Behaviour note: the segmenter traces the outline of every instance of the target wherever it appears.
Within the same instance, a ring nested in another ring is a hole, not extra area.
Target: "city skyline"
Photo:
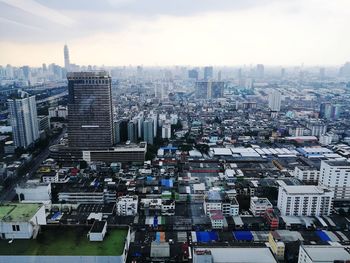
[[[62,47],[66,42],[72,52],[70,60],[77,64],[118,66],[123,65],[199,65],[231,65],[248,64],[281,65],[341,65],[350,59],[350,38],[344,33],[350,21],[350,4],[342,0],[329,2],[321,0],[295,1],[234,1],[222,0],[218,2],[210,1],[180,1],[175,5],[168,2],[164,3],[154,0],[141,3],[132,0],[80,1],[68,2],[42,1],[0,0],[0,8],[4,11],[0,18],[2,38],[0,42],[1,51],[0,64],[39,66],[43,63],[52,62],[63,66]]]

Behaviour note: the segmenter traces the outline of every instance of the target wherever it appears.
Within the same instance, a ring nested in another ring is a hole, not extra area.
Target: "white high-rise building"
[[[278,207],[282,215],[287,216],[309,216],[330,215],[332,207],[334,192],[325,187],[308,185],[303,185],[291,186],[283,185],[279,187],[278,200]]]
[[[350,199],[350,162],[344,161],[339,161],[327,160],[321,162],[320,172],[319,185],[323,185],[329,188],[334,191],[334,199]]]
[[[277,90],[275,90],[270,93],[268,98],[269,104],[269,109],[272,111],[280,111],[281,105],[281,93]]]
[[[171,125],[169,124],[164,124],[162,127],[162,138],[165,139],[170,139],[171,137]]]
[[[154,141],[154,122],[152,118],[147,118],[143,123],[143,137],[144,141],[145,141],[149,144],[153,145]]]
[[[66,71],[69,72],[70,70],[70,61],[69,54],[69,50],[67,45],[64,45],[64,63]]]
[[[19,94],[12,97],[7,100],[10,117],[11,124],[13,131],[14,143],[16,147],[21,147],[26,148],[36,141],[39,137],[39,131],[37,117],[37,112],[35,96],[29,96],[29,94],[24,92],[20,92]]]

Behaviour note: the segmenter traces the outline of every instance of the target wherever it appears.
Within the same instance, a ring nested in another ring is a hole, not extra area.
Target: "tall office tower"
[[[154,123],[152,118],[148,118],[144,121],[143,126],[144,133],[143,135],[144,141],[148,142],[147,143],[152,145],[154,142]]]
[[[256,77],[259,79],[263,79],[264,77],[264,65],[262,64],[257,64],[256,69]]]
[[[334,191],[334,199],[345,199],[350,200],[350,162],[344,161],[339,161],[327,160],[325,161],[321,161],[320,174],[319,181],[319,185],[323,185],[329,188]]]
[[[27,93],[23,92],[20,92],[16,95],[14,95],[7,100],[10,117],[11,124],[13,131],[14,143],[16,147],[21,147],[26,148],[36,141],[39,137],[39,131],[37,117],[37,112],[35,96],[31,96]]]
[[[224,92],[225,82],[219,81],[197,81],[196,84],[195,91],[197,100],[198,99],[211,99],[222,98]]]
[[[213,67],[211,66],[206,66],[208,67],[204,67],[204,79],[207,80],[212,79],[213,77]]]
[[[332,104],[328,102],[324,103],[321,103],[320,108],[320,113],[319,111],[320,118],[330,119],[331,118],[332,108]]]
[[[240,67],[237,72],[238,86],[240,87],[244,87],[245,83],[245,79],[244,79],[242,70]]]
[[[273,90],[269,95],[268,99],[269,103],[269,109],[272,111],[276,112],[280,111],[281,105],[281,93],[277,90]]]
[[[68,138],[69,146],[84,149],[90,149],[107,148],[113,146],[113,114],[112,105],[111,82],[111,78],[106,71],[97,71],[95,72],[73,72],[67,74],[68,82]]]
[[[64,63],[66,71],[69,72],[70,70],[70,61],[69,54],[69,50],[67,45],[64,45]]]
[[[138,121],[135,119],[131,120],[128,124],[127,128],[128,132],[128,140],[131,142],[137,142],[138,134]]]

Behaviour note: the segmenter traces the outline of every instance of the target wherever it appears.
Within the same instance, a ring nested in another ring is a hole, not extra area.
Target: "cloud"
[[[12,6],[19,9],[31,14],[45,19],[54,23],[59,24],[63,26],[70,26],[75,22],[70,18],[65,16],[58,12],[39,3],[33,0],[0,0],[0,2],[2,2],[10,6]]]

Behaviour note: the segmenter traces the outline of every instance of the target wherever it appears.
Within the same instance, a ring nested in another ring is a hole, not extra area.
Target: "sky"
[[[0,0],[0,65],[12,64],[16,66],[23,65],[38,66],[44,63],[64,64],[63,53],[63,45],[68,44],[71,63],[83,65],[104,65],[109,66],[132,65],[157,66],[168,65],[247,65],[261,63],[267,65],[303,65],[307,66],[328,65],[340,65],[350,59],[350,0],[159,0]]]

